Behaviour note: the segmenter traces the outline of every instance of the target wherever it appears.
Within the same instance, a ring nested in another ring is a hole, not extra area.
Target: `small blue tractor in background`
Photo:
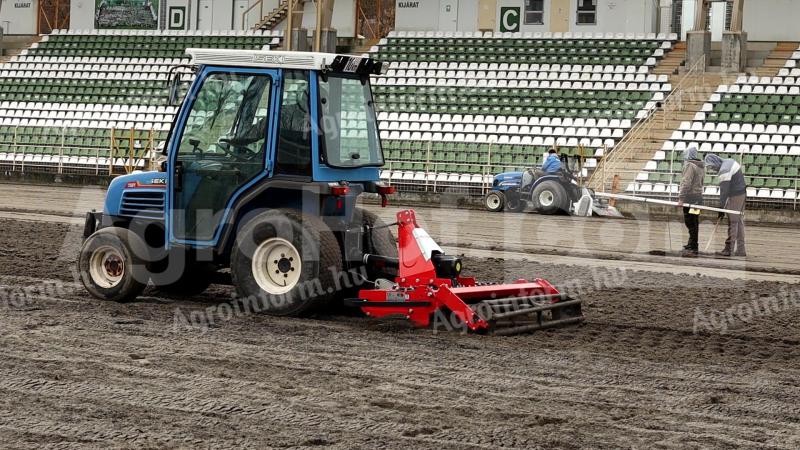
[[[546,173],[537,168],[511,172],[500,173],[494,177],[492,186],[484,198],[484,204],[487,210],[493,212],[509,211],[514,212],[522,212],[529,207],[538,213],[547,215],[558,214],[569,214],[579,216],[590,216],[594,213],[598,215],[621,217],[620,213],[614,208],[595,199],[593,191],[583,186],[576,174],[582,172],[580,156],[561,156],[562,166],[557,173]]]
[[[573,171],[568,168],[569,157],[561,156],[562,166],[557,173],[546,173],[537,168],[520,171],[502,173],[495,176],[492,187],[485,197],[485,205],[488,211],[497,212],[506,210],[514,212],[521,212],[529,206],[541,214],[572,213],[575,209],[575,203],[579,202],[584,195],[591,201],[591,192],[587,189],[581,187]]]

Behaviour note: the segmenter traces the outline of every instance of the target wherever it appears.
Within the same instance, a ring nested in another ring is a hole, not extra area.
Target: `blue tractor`
[[[593,196],[590,190],[581,186],[574,172],[581,171],[579,157],[571,158],[562,155],[562,168],[556,173],[546,173],[537,168],[523,171],[507,172],[495,175],[491,189],[484,198],[484,204],[487,210],[494,212],[500,212],[505,210],[515,212],[522,212],[529,206],[541,214],[554,214],[563,213],[581,215],[592,215]]]
[[[373,214],[355,206],[361,193],[373,193],[385,199],[394,189],[379,180],[379,167],[384,164],[369,77],[384,71],[385,65],[369,58],[317,53],[188,49],[192,62],[176,71],[170,82],[170,103],[176,103],[183,73],[194,75],[171,130],[164,152],[166,158],[159,171],[134,173],[116,178],[109,185],[103,212],[88,212],[78,264],[81,281],[91,295],[109,301],[131,301],[150,284],[158,289],[186,294],[198,294],[217,281],[233,283],[240,298],[269,299],[261,304],[264,312],[277,315],[302,315],[331,300],[335,293],[353,287],[368,277],[364,264],[366,254],[397,257],[397,248],[389,229]]]

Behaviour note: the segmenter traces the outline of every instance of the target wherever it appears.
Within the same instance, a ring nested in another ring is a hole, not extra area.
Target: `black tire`
[[[231,270],[232,280],[240,299],[249,303],[253,310],[276,316],[302,316],[328,304],[332,298],[336,297],[340,289],[337,277],[342,273],[342,256],[339,244],[334,234],[321,219],[290,209],[279,209],[261,213],[245,223],[238,232],[231,258]],[[281,286],[282,277],[286,277],[285,285]],[[253,271],[261,269],[257,274]]]
[[[502,191],[498,191],[492,190],[484,196],[484,205],[488,211],[493,212],[503,212],[506,202],[506,196]]]
[[[553,180],[545,180],[534,187],[532,194],[532,202],[537,212],[548,215],[561,213],[569,210],[569,200],[566,192],[562,186],[557,182]]]
[[[177,281],[163,285],[157,285],[157,290],[167,294],[181,296],[190,296],[199,295],[206,291],[212,283],[214,273],[216,268],[212,264],[194,263],[189,263]]]
[[[86,239],[81,248],[78,260],[78,270],[82,284],[93,297],[103,300],[118,302],[128,302],[133,300],[142,293],[147,283],[147,273],[144,262],[139,255],[144,255],[145,245],[140,238],[126,229],[115,227],[110,227],[99,230]]]
[[[363,249],[365,254],[372,254],[391,257],[398,257],[398,252],[397,243],[388,226],[375,214],[361,208],[356,208],[355,214],[360,215],[362,226],[372,229],[372,233],[364,233]]]
[[[507,211],[516,213],[520,213],[524,211],[526,204],[517,192],[514,192],[513,195],[506,196],[506,205],[505,207]]]
[[[397,242],[390,229],[376,214],[356,207],[354,220],[360,220],[361,226],[365,228],[361,242],[362,255],[367,254],[398,258]],[[359,290],[366,287],[364,281],[373,281],[378,278],[393,278],[397,273],[390,274],[363,269],[363,262],[351,264],[351,269],[354,273],[350,279],[351,287],[346,290],[346,297],[356,297]]]

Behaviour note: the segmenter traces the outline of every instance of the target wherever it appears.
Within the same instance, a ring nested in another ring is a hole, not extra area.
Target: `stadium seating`
[[[373,82],[383,143],[390,166],[382,176],[400,182],[484,183],[496,172],[541,164],[541,155],[556,145],[563,153],[588,155],[587,165],[590,170],[606,147],[613,147],[638,118],[644,117],[671,89],[667,76],[650,74],[650,69],[671,48],[676,36],[658,35],[554,33],[503,33],[393,32],[370,51],[377,58],[391,63],[390,71]]]
[[[689,146],[696,146],[702,155],[714,152],[722,157],[734,158],[742,164],[749,189],[749,198],[778,203],[795,202],[798,198],[800,158],[800,79],[794,67],[798,58],[789,61],[778,77],[752,77],[740,76],[733,85],[721,85],[691,122],[683,122],[637,176],[636,181],[626,188],[630,191],[663,194],[676,193],[682,169],[682,151]],[[718,194],[717,180],[713,177],[707,177],[706,195],[713,196]],[[794,55],[800,57],[800,51]]]
[[[120,30],[98,31],[55,30],[53,34],[42,36],[41,41],[0,66],[0,125],[4,131],[0,143],[0,166],[23,166],[43,170],[68,166],[79,171],[100,172],[103,167],[132,165],[140,167],[144,160],[130,161],[131,132],[136,155],[155,148],[165,139],[177,109],[167,106],[166,82],[170,68],[188,61],[184,51],[189,47],[259,49],[277,45],[281,38],[279,32],[199,32],[192,34],[173,32]]]

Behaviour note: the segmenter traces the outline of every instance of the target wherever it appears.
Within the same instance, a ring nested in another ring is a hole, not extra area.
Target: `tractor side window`
[[[284,76],[282,99],[280,111],[279,132],[275,169],[276,173],[283,174],[311,176],[311,142],[310,111],[310,94],[308,76],[300,71],[285,71]]]
[[[324,157],[327,164],[333,167],[358,167],[383,165],[383,161],[373,100],[369,83],[363,83],[359,78],[330,75],[326,81],[320,80],[320,93],[321,125],[324,138]]]
[[[208,76],[196,97],[185,126],[178,151],[180,160],[194,160],[216,159],[221,161],[228,160],[233,163],[255,163],[253,170],[260,169],[263,164],[263,156],[265,145],[271,81],[270,77],[221,73],[215,73]]]

